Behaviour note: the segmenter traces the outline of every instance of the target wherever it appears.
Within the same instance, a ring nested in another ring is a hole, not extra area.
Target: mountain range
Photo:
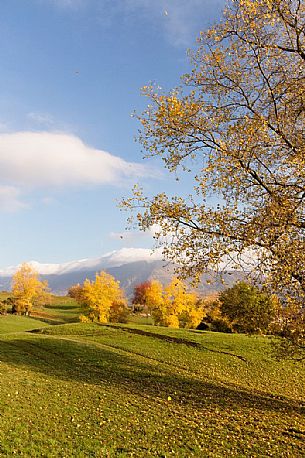
[[[50,288],[53,293],[62,295],[66,294],[70,286],[79,283],[83,283],[86,278],[94,280],[96,272],[103,270],[114,276],[119,281],[127,296],[131,297],[135,286],[144,281],[153,279],[158,280],[164,285],[170,282],[175,273],[175,266],[163,260],[161,252],[138,248],[124,248],[122,249],[108,253],[98,258],[90,259],[85,259],[58,264],[42,264],[35,261],[28,262],[40,275],[41,280],[47,280]],[[203,275],[198,286],[198,293],[204,295],[219,291],[233,284],[242,277],[242,273],[234,271],[225,275],[222,282],[218,280],[213,272]],[[9,290],[12,276],[20,266],[11,266],[0,271],[0,290]]]

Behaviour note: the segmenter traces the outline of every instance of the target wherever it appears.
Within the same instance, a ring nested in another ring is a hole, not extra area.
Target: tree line
[[[80,321],[104,323],[113,322],[126,322],[130,313],[151,315],[154,325],[176,328],[205,329],[223,332],[270,333],[278,333],[284,322],[288,325],[291,321],[291,316],[297,311],[292,307],[283,309],[277,296],[271,295],[255,286],[242,281],[218,294],[202,297],[188,286],[183,280],[174,277],[165,287],[157,280],[146,281],[135,286],[130,306],[121,285],[114,277],[105,272],[96,273],[95,280],[86,279],[82,285],[78,284],[70,287],[68,295],[76,300],[80,307]],[[13,277],[11,295],[0,303],[0,313],[5,313],[10,306],[12,313],[30,315],[33,307],[49,305],[51,297],[47,282],[39,279],[38,272],[28,264],[23,264]]]

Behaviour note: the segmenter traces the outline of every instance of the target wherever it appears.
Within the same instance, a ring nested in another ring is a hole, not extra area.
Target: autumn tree
[[[47,281],[40,281],[38,272],[27,263],[21,265],[20,269],[15,273],[12,279],[12,309],[13,313],[29,315],[33,306],[34,305],[43,305],[49,301],[50,296]]]
[[[0,315],[6,315],[7,313],[7,303],[3,300],[1,300],[0,303]]]
[[[143,297],[144,302],[151,312],[154,319],[155,324],[163,326],[178,328],[180,327],[189,328],[196,328],[203,316],[203,310],[196,294],[194,293],[187,292],[187,286],[183,281],[177,278],[173,278],[169,284],[163,288],[162,284],[159,281],[153,280],[147,285],[145,285]]]
[[[164,301],[163,298],[163,287],[161,283],[157,280],[151,280],[151,281],[140,284],[140,291],[135,291],[135,295],[137,294],[138,297],[145,306],[147,308],[148,312],[152,314],[157,325],[159,322],[159,310],[162,309]]]
[[[151,286],[151,282],[149,281],[145,281],[135,286],[132,301],[133,306],[136,307],[141,307],[141,309],[147,309],[148,307],[146,294],[146,290]]]
[[[231,0],[220,23],[209,30],[201,33],[197,50],[191,54],[193,70],[182,78],[182,87],[165,94],[153,86],[144,87],[144,93],[151,100],[147,110],[139,118],[142,124],[140,139],[149,156],[160,156],[169,170],[175,173],[180,168],[191,173],[195,179],[193,191],[187,198],[182,195],[170,198],[163,192],[152,198],[146,198],[141,188],[135,188],[133,198],[123,201],[123,206],[136,209],[138,226],[144,230],[155,224],[160,228],[156,236],[164,247],[164,256],[175,262],[180,261],[180,274],[197,278],[208,268],[223,269],[223,263],[232,256],[235,268],[244,268],[250,257],[255,260],[256,270],[273,291],[279,292],[284,304],[289,299],[299,304],[300,312],[304,314],[305,288],[305,159],[304,122],[305,90],[305,6],[304,0]]]
[[[170,283],[164,288],[164,301],[166,313],[164,319],[165,324],[173,327],[196,328],[203,316],[203,308],[199,304],[198,298],[196,294],[192,292],[187,292],[187,285],[180,279],[174,277]]]
[[[277,315],[278,301],[276,297],[269,295],[258,288],[245,282],[239,282],[230,288],[228,288],[221,293],[219,297],[220,305],[220,311],[222,315],[230,320],[234,329],[241,332],[256,333],[267,332],[271,323],[274,321]]]
[[[209,330],[219,332],[231,333],[233,329],[231,321],[226,317],[222,315],[220,308],[221,304],[219,300],[219,293],[213,293],[205,297],[200,300],[200,304],[203,310],[204,314],[201,322],[197,327],[197,329],[202,330]]]
[[[83,297],[82,296],[83,288],[79,283],[75,285],[73,285],[71,286],[68,291],[68,296],[74,299],[79,303],[81,304],[82,302]]]
[[[82,321],[97,321],[101,323],[105,323],[109,321],[119,321],[125,317],[126,317],[127,307],[127,303],[123,292],[120,287],[119,281],[116,281],[112,275],[102,271],[96,274],[95,281],[85,280],[85,281],[82,287],[81,296],[81,301],[86,314],[81,317]]]

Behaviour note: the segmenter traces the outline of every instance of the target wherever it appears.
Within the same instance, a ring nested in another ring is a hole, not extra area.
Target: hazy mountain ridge
[[[117,266],[110,266],[103,269],[120,281],[121,286],[125,291],[127,296],[131,297],[135,286],[144,281],[153,279],[158,280],[164,285],[170,282],[175,273],[175,266],[165,261],[159,260],[142,260],[127,263]],[[47,280],[52,293],[64,295],[73,284],[82,283],[87,278],[93,281],[97,272],[102,268],[92,269],[86,270],[78,270],[53,274],[43,274],[39,276],[43,280]],[[211,281],[211,277],[216,276],[211,272],[202,276],[201,282],[198,286],[198,294],[205,295],[217,291],[221,291],[226,287],[230,286],[243,277],[242,272],[233,272],[224,275],[224,284],[219,280]],[[11,276],[0,276],[0,290],[10,290]]]
[[[138,261],[143,261],[152,262],[155,260],[162,260],[162,255],[159,249],[154,251],[149,249],[139,248],[122,248],[122,249],[109,252],[97,258],[88,258],[79,260],[75,260],[63,263],[40,263],[36,261],[28,261],[27,264],[31,265],[40,275],[53,275],[66,274],[74,272],[87,271],[99,271],[103,269],[120,266],[126,264]],[[4,269],[0,269],[0,277],[10,277],[17,271],[20,265],[15,266],[10,266]]]

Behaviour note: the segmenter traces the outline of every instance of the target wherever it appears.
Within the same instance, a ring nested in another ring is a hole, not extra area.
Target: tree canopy
[[[40,304],[45,304],[49,299],[49,291],[47,281],[40,281],[38,273],[35,269],[26,263],[21,265],[21,266],[14,275],[12,279],[12,311],[19,314],[29,314],[33,305]]]
[[[123,292],[120,287],[119,281],[115,280],[115,278],[106,272],[100,271],[102,272],[96,274],[95,281],[86,280],[82,286],[78,285],[72,289],[70,289],[70,294],[83,305],[86,315],[81,316],[82,321],[97,321],[103,323],[110,321],[120,321],[126,317],[127,309],[127,303]]]
[[[140,188],[136,187],[132,198],[123,201],[123,206],[136,209],[138,225],[144,230],[155,224],[160,228],[156,236],[164,247],[164,256],[171,260],[180,262],[182,274],[197,278],[209,267],[217,268],[233,254],[235,267],[244,267],[250,251],[262,280],[284,299],[293,299],[301,308],[305,298],[305,151],[304,116],[305,94],[305,5],[303,0],[231,0],[221,22],[209,30],[200,34],[198,49],[191,54],[192,71],[182,77],[182,86],[164,94],[154,86],[146,86],[143,93],[151,99],[148,108],[139,118],[142,124],[140,139],[149,156],[160,156],[169,170],[176,173],[180,169],[191,173],[195,180],[194,187],[188,198],[180,195],[168,197],[164,192],[148,199]]]
[[[220,307],[220,311],[223,316],[229,319],[233,326],[233,329],[243,332],[256,333],[266,332],[271,324],[275,319],[277,313],[278,303],[277,299],[261,291],[256,287],[245,282],[239,282],[232,287],[225,290],[219,295]]]
[[[170,283],[163,288],[162,284],[156,280],[145,282],[135,287],[135,297],[141,300],[141,304],[145,305],[153,317],[155,324],[165,326],[177,328],[181,327],[188,328],[196,328],[201,321],[204,314],[203,308],[198,297],[195,293],[187,291],[187,285],[181,280],[177,278],[173,278]]]

